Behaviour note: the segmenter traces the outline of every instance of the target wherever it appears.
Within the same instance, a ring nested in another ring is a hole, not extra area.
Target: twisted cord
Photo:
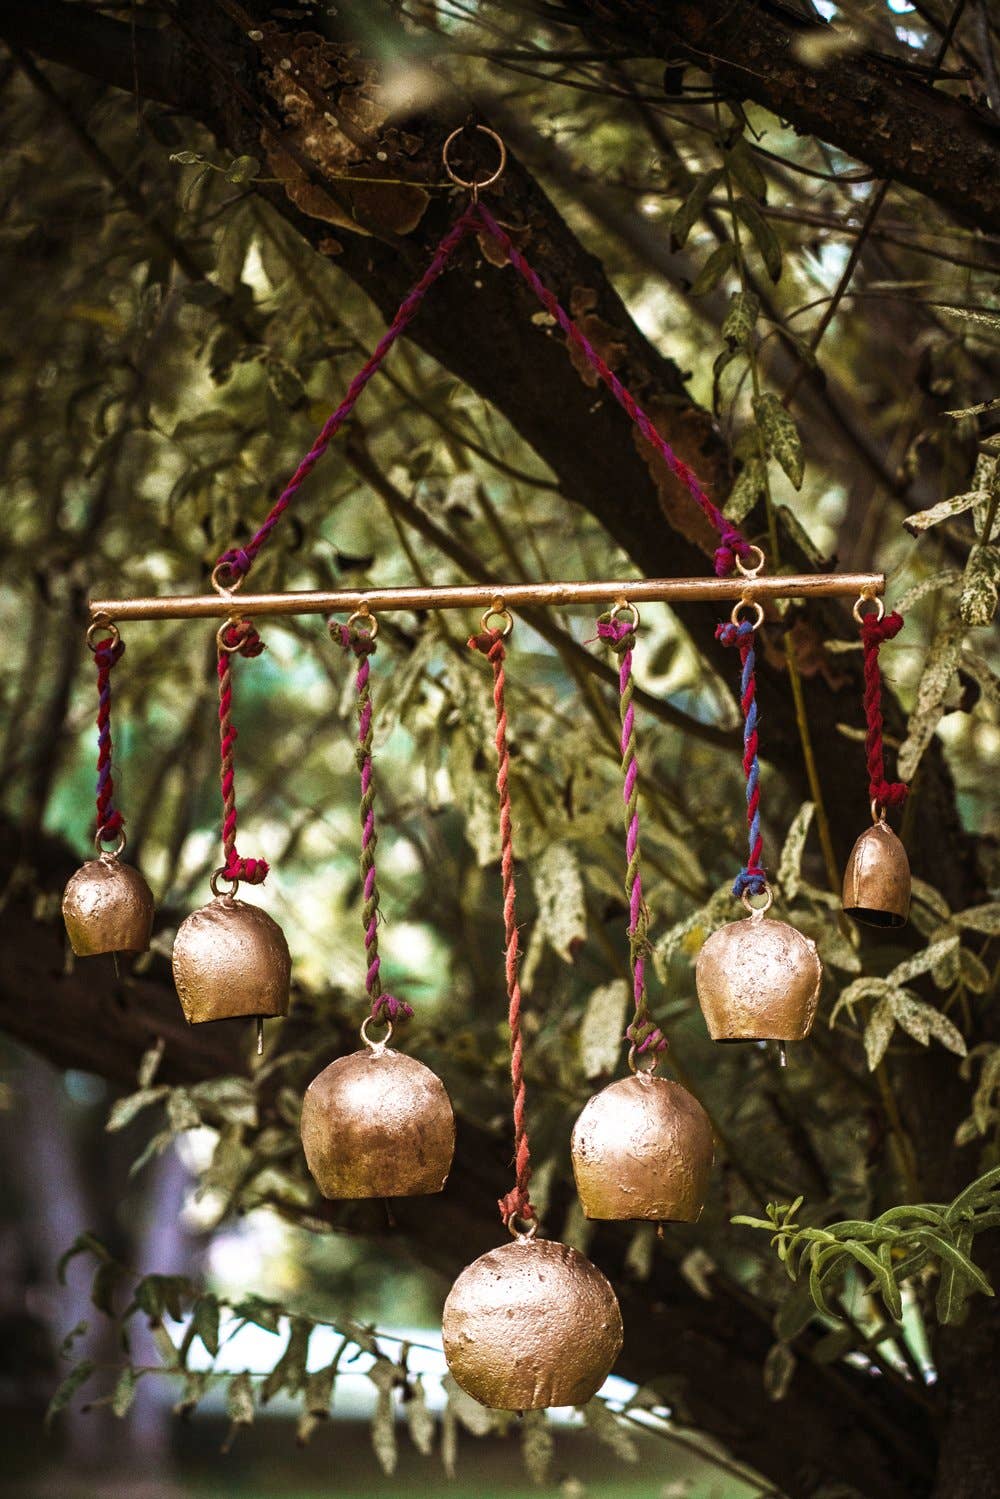
[[[93,651],[97,672],[98,708],[97,716],[98,744],[96,791],[96,827],[99,838],[108,838],[124,829],[124,817],[114,805],[114,787],[111,768],[112,761],[111,714],[111,670],[124,654],[125,644],[116,634],[96,646]]]
[[[752,550],[751,544],[711,501],[693,470],[678,457],[628,390],[604,361],[486,207],[481,201],[478,206],[479,218],[489,234],[504,250],[511,264],[570,340],[581,352],[589,364],[648,442],[656,449],[674,475],[686,488],[720,537],[720,544],[714,555],[715,573],[722,578],[733,571],[736,559],[750,557]]]
[[[474,214],[471,204],[441,240],[427,269],[403,299],[392,321],[368,359],[351,381],[344,399],[327,421],[258,530],[244,547],[231,548],[222,554],[217,565],[226,565],[231,583],[247,575],[261,548],[338,431],[351,414],[360,396],[394,344],[416,314],[426,294],[445,269],[453,252],[472,226]]]
[[[742,868],[733,885],[733,895],[762,894],[767,886],[766,874],[761,864],[762,844],[760,813],[758,742],[755,667],[754,624],[748,620],[738,624],[726,623],[716,626],[716,637],[724,646],[738,647],[741,663],[740,704],[744,719],[744,750],[742,763],[746,782],[747,818],[749,854],[746,865]]]
[[[632,666],[636,627],[630,620],[617,620],[612,612],[602,615],[597,622],[598,637],[608,643],[619,662],[619,700],[621,724],[620,742],[623,776],[623,796],[627,860],[625,888],[629,904],[628,932],[633,983],[634,1014],[625,1034],[637,1054],[663,1052],[668,1041],[653,1019],[649,1009],[645,978],[646,960],[649,954],[648,931],[648,912],[642,894],[638,806],[638,763],[636,745]]]
[[[378,889],[375,857],[378,840],[374,808],[375,794],[373,767],[373,705],[370,684],[370,659],[377,647],[372,631],[330,622],[331,634],[346,651],[353,652],[358,662],[355,680],[359,729],[355,755],[360,775],[361,790],[360,805],[361,841],[360,866],[363,884],[363,906],[362,921],[367,964],[365,985],[371,1004],[371,1016],[375,1021],[392,1023],[401,1018],[411,1018],[414,1012],[410,1004],[382,991],[378,935],[380,897]]]
[[[880,621],[873,615],[863,616],[860,628],[864,654],[864,708],[867,726],[865,742],[870,799],[883,808],[902,805],[909,793],[908,784],[901,782],[890,783],[885,779],[884,762],[883,723],[881,708],[881,693],[882,683],[879,656],[880,645],[885,641],[893,639],[903,627],[904,621],[897,612],[889,612]]]
[[[248,658],[259,656],[265,647],[256,630],[249,620],[231,621],[221,629],[217,657],[221,768],[221,787],[223,807],[222,839],[224,860],[223,873],[230,880],[260,885],[266,878],[270,868],[265,860],[239,857],[236,847],[237,815],[235,787],[234,748],[238,735],[231,718],[232,695],[231,658],[235,653]]]
[[[495,744],[498,764],[497,779],[505,940],[505,968],[511,1053],[511,1075],[513,1110],[515,1187],[497,1202],[502,1219],[509,1227],[514,1219],[526,1221],[536,1217],[530,1198],[531,1165],[529,1136],[525,1120],[525,1090],[521,1020],[522,1000],[518,976],[519,938],[515,910],[516,901],[509,778],[509,757],[505,700],[505,650],[501,630],[494,629],[472,636],[467,644],[487,657],[493,672],[493,700],[496,718]]]

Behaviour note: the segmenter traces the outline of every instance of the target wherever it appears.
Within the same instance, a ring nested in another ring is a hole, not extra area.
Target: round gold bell
[[[623,1343],[622,1319],[614,1290],[604,1275],[578,1251],[561,1243],[522,1236],[481,1256],[461,1273],[447,1297],[443,1314],[443,1345],[449,1369],[460,1387],[482,1404],[495,1409],[519,1411],[585,1403],[596,1393],[613,1367]]]
[[[783,921],[764,919],[770,903],[770,892],[766,907],[752,908],[750,917],[721,927],[706,941],[698,956],[695,975],[698,997],[712,1040],[723,1042],[759,1040],[787,1041],[805,1039],[813,1024],[819,996],[822,968],[814,942]]]
[[[280,1016],[288,1013],[291,961],[286,939],[279,925],[264,910],[236,899],[232,894],[217,894],[213,901],[188,916],[178,929],[171,956],[175,985],[186,1019],[192,1024],[231,1018]]]
[[[154,900],[148,885],[138,869],[120,862],[119,855],[125,846],[123,833],[115,850],[100,852],[98,858],[87,862],[67,881],[62,900],[62,913],[72,950],[78,957],[118,952],[141,952],[148,949],[154,913]]]
[[[610,1084],[588,1101],[576,1122],[570,1143],[577,1192],[588,1220],[640,1220],[695,1222],[701,1215],[713,1160],[713,1138],[710,1120],[699,1102],[681,1084],[641,1071]]]
[[[366,1049],[335,1060],[312,1081],[304,1095],[301,1118],[301,1135],[307,1165],[321,1193],[328,1199],[390,1198],[438,1193],[443,1189],[451,1165],[455,1141],[455,1122],[450,1100],[442,1081],[419,1060],[386,1047],[392,1028],[382,1042],[372,1043],[367,1039],[367,1020],[361,1030]]]
[[[890,928],[903,926],[908,918],[911,890],[910,866],[904,846],[882,815],[858,838],[850,854],[844,874],[842,898],[845,912],[859,922],[877,927]]]

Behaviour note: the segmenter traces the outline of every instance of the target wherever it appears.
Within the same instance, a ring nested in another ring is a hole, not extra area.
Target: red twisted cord
[[[865,744],[869,784],[869,798],[882,808],[901,805],[907,797],[909,789],[907,783],[886,781],[884,766],[883,722],[881,708],[881,691],[882,683],[879,656],[880,645],[885,641],[893,639],[903,627],[904,621],[897,612],[889,612],[880,621],[874,614],[862,617],[860,629],[864,655],[864,708],[867,726]]]
[[[231,656],[236,653],[248,658],[259,656],[265,647],[250,620],[229,621],[220,631],[217,658],[217,672],[219,687],[219,721],[220,729],[221,787],[223,806],[222,841],[224,858],[223,873],[226,878],[254,884],[262,883],[270,870],[264,859],[240,858],[236,848],[237,814],[235,787],[234,748],[238,735],[231,718],[232,695]]]
[[[515,1187],[497,1202],[504,1222],[509,1227],[515,1219],[526,1222],[536,1217],[530,1198],[530,1147],[525,1115],[526,1096],[524,1076],[521,1019],[522,998],[518,979],[519,939],[515,908],[516,901],[510,793],[504,660],[506,653],[500,629],[490,629],[469,638],[468,645],[488,657],[493,673],[493,700],[496,718],[495,744],[498,764],[497,779],[505,940],[505,970],[508,999],[508,1021],[511,1049],[511,1076],[513,1108]]]

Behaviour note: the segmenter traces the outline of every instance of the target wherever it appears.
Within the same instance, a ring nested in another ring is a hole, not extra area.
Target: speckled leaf
[[[780,242],[769,222],[749,198],[740,197],[735,204],[736,212],[750,232],[757,246],[771,280],[776,282],[780,279],[782,268],[782,254]]]
[[[963,622],[970,627],[988,626],[996,613],[1000,588],[1000,544],[977,544],[972,548],[965,571],[959,609]]]
[[[865,1027],[864,1042],[867,1062],[870,1071],[874,1071],[884,1056],[896,1024],[890,996],[885,994],[875,1006]]]
[[[912,514],[904,519],[903,526],[914,535],[917,535],[944,521],[971,509],[978,500],[984,497],[981,491],[975,490],[947,498],[924,510]]]
[[[732,295],[729,308],[722,325],[721,334],[731,349],[745,347],[749,342],[760,313],[760,299],[752,292],[739,292]]]
[[[689,289],[692,296],[701,296],[712,290],[735,262],[735,247],[730,241],[726,241],[713,250]]]
[[[545,1410],[526,1412],[522,1418],[521,1447],[525,1468],[533,1482],[540,1485],[546,1482],[554,1451],[554,1442]]]
[[[970,908],[954,914],[953,920],[962,927],[990,936],[1000,936],[1000,902],[992,902]]]
[[[745,462],[733,485],[724,509],[725,516],[735,524],[739,524],[753,508],[764,492],[765,484],[765,466],[759,458],[753,457]]]
[[[371,1426],[371,1437],[373,1450],[381,1468],[387,1476],[394,1472],[398,1458],[393,1403],[393,1394],[397,1373],[396,1367],[387,1359],[379,1357],[368,1372],[368,1377],[376,1387],[377,1395]]]
[[[586,939],[587,927],[586,905],[582,874],[576,852],[566,843],[552,843],[545,849],[535,862],[532,874],[539,909],[538,920],[551,946],[564,961],[571,962]]]
[[[809,830],[815,811],[815,803],[807,801],[801,805],[794,818],[785,839],[780,858],[777,879],[782,890],[788,900],[794,900],[799,891],[803,853]]]
[[[434,1418],[428,1408],[423,1383],[420,1375],[416,1375],[410,1380],[408,1397],[404,1404],[404,1411],[410,1436],[417,1450],[423,1455],[429,1455],[433,1448],[434,1430]]]
[[[631,1433],[621,1418],[609,1409],[602,1399],[595,1397],[581,1408],[587,1426],[601,1442],[608,1446],[623,1462],[634,1463],[638,1461],[639,1454],[637,1445]]]
[[[804,457],[801,439],[794,420],[774,392],[764,392],[753,400],[754,413],[768,451],[778,462],[796,489],[801,487],[804,474]]]
[[[616,979],[595,989],[588,1000],[579,1031],[580,1061],[585,1078],[591,1079],[613,1072],[620,1053],[629,997],[629,987],[624,979]]]
[[[909,720],[907,736],[900,748],[897,763],[899,776],[907,782],[911,779],[943,713],[943,701],[961,656],[963,624],[957,612],[950,611],[942,621],[929,650],[917,690],[915,706]]]
[[[724,174],[721,168],[707,173],[698,180],[688,197],[675,212],[670,223],[670,236],[674,249],[683,248],[694,224],[700,215],[712,191]]]

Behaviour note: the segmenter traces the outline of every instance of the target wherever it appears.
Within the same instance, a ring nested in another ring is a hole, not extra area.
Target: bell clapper
[[[785,1040],[779,1040],[778,1045],[778,1064],[781,1069],[787,1068],[788,1064],[787,1048]]]
[[[116,981],[120,981],[121,975],[117,950],[112,952],[112,958],[116,977]]]
[[[264,1048],[264,1021],[262,1016],[258,1016],[256,1023],[256,1054],[262,1057]]]

